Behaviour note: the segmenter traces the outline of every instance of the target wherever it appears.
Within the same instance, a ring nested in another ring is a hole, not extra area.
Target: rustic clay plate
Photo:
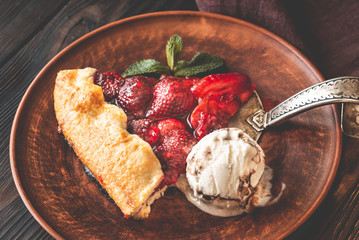
[[[58,54],[39,74],[30,86],[22,100],[15,117],[11,134],[10,149],[11,166],[14,179],[19,192],[28,209],[41,225],[54,237],[69,239],[141,239],[176,238],[187,239],[250,238],[273,239],[282,238],[290,234],[310,216],[324,198],[333,180],[339,161],[341,142],[341,135],[335,108],[331,106],[322,107],[303,114],[280,126],[267,131],[263,135],[260,142],[267,156],[267,161],[281,180],[288,185],[280,202],[276,205],[257,210],[251,214],[228,218],[215,217],[202,212],[188,202],[182,193],[175,189],[167,190],[166,196],[154,203],[149,218],[142,221],[126,220],[118,207],[109,201],[86,175],[80,162],[63,137],[57,131],[57,124],[53,108],[53,90],[56,74],[60,69],[79,68],[91,66],[103,71],[116,71],[121,72],[131,63],[143,58],[156,58],[166,63],[164,48],[169,37],[176,33],[183,37],[184,49],[182,58],[189,59],[198,51],[216,54],[224,58],[230,71],[246,72],[256,85],[258,93],[265,102],[279,102],[307,87],[323,80],[322,76],[307,59],[289,44],[273,34],[261,28],[240,20],[215,14],[195,12],[162,12],[129,18],[105,26],[83,37]]]

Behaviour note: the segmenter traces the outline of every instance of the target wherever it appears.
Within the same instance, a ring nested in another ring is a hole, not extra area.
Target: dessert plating
[[[245,73],[228,73],[208,75],[202,78],[189,76],[224,67],[224,60],[217,56],[204,53],[197,53],[190,62],[179,60],[183,40],[177,35],[173,35],[167,44],[166,51],[168,67],[153,59],[144,59],[133,64],[121,75],[114,72],[103,73],[91,68],[59,71],[55,84],[54,95],[55,112],[59,127],[79,158],[95,177],[126,216],[139,219],[148,218],[150,211],[150,205],[170,186],[177,186],[186,196],[188,200],[204,211],[217,216],[232,216],[250,211],[253,207],[265,206],[274,202],[270,191],[271,187],[272,170],[265,166],[264,153],[258,144],[239,129],[228,128],[228,121],[251,96],[256,87]],[[148,77],[142,74],[160,74],[160,78]]]

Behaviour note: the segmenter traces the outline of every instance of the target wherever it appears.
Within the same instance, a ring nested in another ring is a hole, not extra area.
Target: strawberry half
[[[117,100],[117,104],[123,109],[128,116],[129,119],[137,118],[144,118],[148,107],[153,97],[153,88],[157,82],[156,78],[151,78],[143,76],[134,76],[125,79],[125,82],[118,92]]]
[[[164,136],[162,136],[162,139],[158,145],[154,149],[155,154],[159,159],[161,163],[165,176],[164,181],[165,185],[169,185],[175,183],[180,173],[184,173],[186,166],[186,160],[187,156],[197,142],[197,140],[190,133],[185,130],[181,129],[174,129]],[[169,174],[165,172],[171,171]]]
[[[192,86],[191,90],[198,100],[200,101],[206,97],[213,95],[219,96],[230,95],[237,96],[239,100],[243,103],[249,99],[255,89],[255,85],[252,84],[249,78],[246,74],[240,73],[228,73],[224,74],[213,74],[205,77],[198,81]]]
[[[213,74],[205,77],[193,84],[191,90],[196,97],[199,103],[193,111],[190,117],[190,122],[195,131],[195,136],[199,139],[203,138],[204,136],[217,129],[227,127],[229,118],[233,116],[238,110],[241,104],[249,99],[253,92],[255,87],[251,82],[248,76],[242,73],[228,73],[226,74]]]
[[[190,90],[190,85],[187,80],[183,81],[181,78],[177,78],[172,76],[173,77],[164,77],[160,82],[155,85],[154,90],[154,97],[150,107],[146,115],[146,117],[154,119],[158,119],[171,118],[179,117],[189,113],[190,110],[195,106],[197,102]]]
[[[192,126],[195,130],[195,136],[199,139],[203,138],[204,136],[217,129],[223,128],[228,126],[228,119],[234,115],[238,110],[240,106],[239,100],[235,96],[231,95],[225,95],[218,97],[213,95],[204,99],[203,99],[193,111],[190,117],[190,122]]]
[[[195,122],[200,118],[200,114],[202,113],[216,115],[222,118],[227,119],[234,115],[239,109],[240,105],[240,101],[234,96],[230,95],[231,96],[223,96],[217,97],[211,96],[204,99],[196,106],[192,112],[190,120],[191,124],[193,128],[196,128],[196,124]]]

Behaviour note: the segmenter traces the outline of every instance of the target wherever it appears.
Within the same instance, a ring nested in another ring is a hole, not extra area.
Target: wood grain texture
[[[8,144],[11,124],[17,107],[27,87],[41,69],[56,53],[81,36],[94,29],[112,21],[142,13],[167,10],[197,10],[194,1],[96,1],[48,1],[0,0],[0,59],[2,59],[0,67],[0,230],[0,239],[52,239],[32,217],[19,197],[12,180],[9,164]],[[359,75],[358,63],[358,20],[359,2],[354,0],[287,1],[278,1],[271,7],[272,1],[252,1],[254,3],[239,17],[264,27],[285,38],[300,49],[315,62],[323,74],[327,78],[343,75]],[[359,183],[359,167],[358,163],[359,149],[359,140],[343,137],[343,151],[337,176],[327,197],[310,219],[287,239],[358,239],[358,224],[359,214],[355,207],[357,203],[357,187]],[[275,18],[270,21],[266,20],[270,10],[275,8],[278,2],[284,3],[289,12],[283,16],[289,16],[290,23]],[[283,25],[289,24],[294,27],[294,36],[282,31],[289,28]],[[308,51],[302,48],[303,41]],[[298,3],[293,8],[292,2]],[[35,19],[39,15],[42,19]]]

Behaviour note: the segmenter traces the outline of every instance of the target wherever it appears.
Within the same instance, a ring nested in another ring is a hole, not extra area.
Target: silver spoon
[[[347,135],[352,137],[359,138],[359,77],[349,76],[332,79],[316,84],[294,95],[281,103],[269,111],[265,112],[260,98],[256,92],[253,95],[246,104],[245,103],[235,117],[230,121],[229,126],[240,128],[253,138],[254,140],[258,140],[261,134],[267,127],[279,125],[290,118],[308,110],[321,106],[334,103],[343,103],[341,115],[341,124],[343,132]]]

